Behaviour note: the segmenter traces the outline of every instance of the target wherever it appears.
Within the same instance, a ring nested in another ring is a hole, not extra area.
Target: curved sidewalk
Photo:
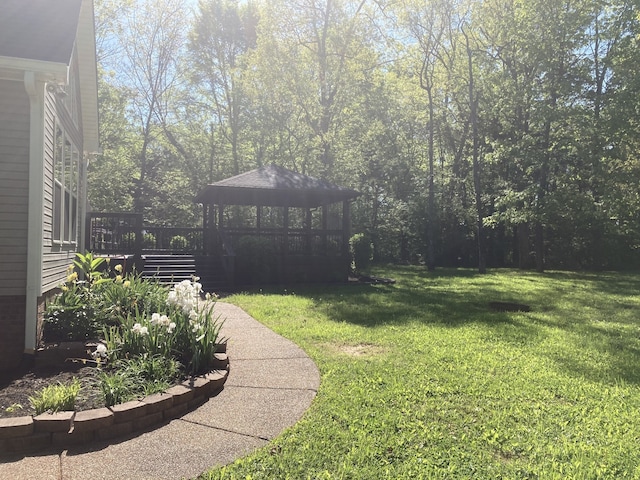
[[[227,464],[266,444],[286,428],[294,424],[308,408],[316,394],[320,380],[318,369],[310,358],[296,345],[262,325],[239,308],[219,301],[215,311],[226,319],[221,336],[228,338],[227,353],[230,360],[230,373],[222,391],[199,408],[179,418],[150,431],[131,438],[120,438],[109,444],[92,443],[88,448],[77,447],[60,452],[45,452],[29,456],[0,457],[0,479],[100,480],[176,480],[195,477],[213,467]]]

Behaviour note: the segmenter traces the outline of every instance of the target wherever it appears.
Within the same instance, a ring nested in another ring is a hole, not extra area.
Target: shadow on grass
[[[435,325],[453,330],[474,323],[485,325],[502,341],[517,345],[535,346],[553,334],[553,330],[561,330],[563,337],[575,339],[592,356],[608,356],[608,367],[581,361],[580,356],[561,349],[547,353],[564,371],[599,382],[614,383],[621,379],[629,383],[640,384],[640,340],[637,335],[625,335],[625,329],[637,329],[638,321],[635,312],[640,303],[636,303],[640,285],[640,275],[623,273],[523,272],[515,270],[491,271],[484,276],[470,269],[455,270],[445,269],[430,272],[418,267],[391,267],[374,273],[381,276],[394,278],[397,283],[389,285],[295,286],[295,294],[308,298],[333,321],[350,323],[367,328],[379,328],[414,324]],[[520,303],[531,306],[531,313],[491,311],[489,304],[494,301]]]

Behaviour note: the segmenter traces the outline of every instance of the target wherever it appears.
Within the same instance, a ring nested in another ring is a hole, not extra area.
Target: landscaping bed
[[[228,360],[225,353],[225,341],[218,336],[223,322],[214,312],[215,298],[205,295],[196,277],[177,283],[170,288],[132,273],[125,274],[122,264],[110,266],[107,260],[88,255],[78,254],[58,295],[47,307],[44,317],[43,337],[47,344],[37,351],[32,368],[14,372],[8,377],[0,378],[0,451],[11,452],[33,451],[50,445],[58,447],[131,433],[180,415],[206,401],[209,395],[222,387],[228,372]]]
[[[29,398],[36,392],[49,385],[62,384],[70,384],[74,378],[78,379],[81,385],[81,389],[75,403],[76,411],[105,407],[104,402],[98,382],[96,368],[77,363],[67,363],[61,366],[45,366],[27,369],[22,369],[12,374],[0,377],[0,418],[17,417],[28,415],[35,415],[35,410],[30,404]]]
[[[109,407],[102,407],[78,411],[63,411],[42,413],[36,416],[26,415],[9,418],[0,418],[0,454],[15,454],[34,453],[50,447],[61,448],[98,441],[107,441],[125,435],[131,435],[148,429],[183,415],[206,402],[210,396],[217,394],[222,388],[228,376],[228,360],[225,354],[216,354],[217,365],[221,368],[200,376],[190,378],[169,388],[164,392],[154,394]]]

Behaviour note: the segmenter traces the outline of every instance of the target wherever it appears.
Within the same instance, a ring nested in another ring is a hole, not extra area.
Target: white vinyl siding
[[[27,252],[29,153],[29,115],[30,103],[22,82],[0,80],[0,273],[0,290],[3,295],[24,295],[26,288]]]
[[[84,213],[84,192],[86,188],[81,185],[83,163],[82,142],[82,133],[74,118],[79,118],[67,109],[77,110],[79,102],[79,94],[76,88],[68,88],[67,95],[75,95],[75,101],[71,101],[67,98],[61,99],[48,92],[45,99],[44,172],[44,237],[42,281],[42,291],[46,292],[59,286],[66,277],[66,269],[73,262],[80,243],[80,235],[81,217]],[[77,70],[73,65],[70,71],[72,76],[77,75]]]

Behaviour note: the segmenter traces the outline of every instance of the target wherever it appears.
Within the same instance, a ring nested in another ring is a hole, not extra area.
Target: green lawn
[[[202,478],[274,479],[489,478],[640,478],[640,274],[532,273],[500,269],[481,276],[470,270],[440,270],[434,274],[417,267],[395,267],[376,270],[376,274],[397,279],[396,285],[320,287],[236,295],[229,299],[266,325],[301,346],[317,363],[323,379],[316,399],[303,419],[265,448],[229,466],[210,472]],[[487,308],[490,301],[524,302],[532,307],[531,313],[497,313]]]

